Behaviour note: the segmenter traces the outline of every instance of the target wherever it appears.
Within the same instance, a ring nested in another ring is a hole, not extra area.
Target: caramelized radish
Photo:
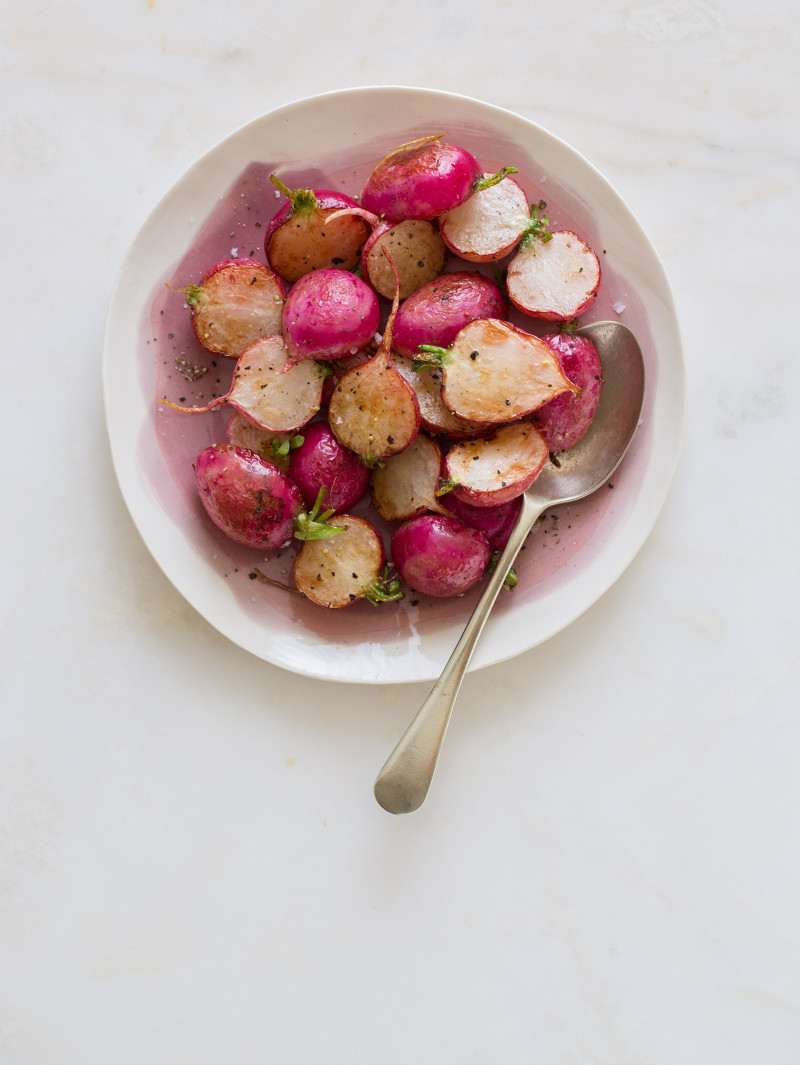
[[[350,515],[340,515],[330,518],[329,525],[342,531],[328,542],[309,541],[302,544],[296,556],[293,571],[296,586],[303,595],[315,604],[331,609],[344,607],[364,597],[376,604],[403,598],[398,582],[383,575],[385,559],[384,549],[377,532],[366,520]]]
[[[443,215],[439,220],[440,231],[447,246],[461,258],[471,262],[493,262],[511,253],[528,230],[530,222],[528,201],[525,192],[513,178],[509,178],[474,193],[464,203]]]
[[[372,501],[380,515],[387,521],[404,521],[427,512],[448,513],[437,497],[443,466],[443,457],[441,449],[437,443],[424,433],[420,432],[412,443],[402,452],[385,460],[372,474],[370,482]]]
[[[367,466],[371,466],[405,449],[416,438],[420,423],[419,408],[414,391],[394,366],[390,354],[392,330],[399,303],[398,287],[377,353],[367,362],[346,372],[334,389],[328,406],[328,419],[332,430],[343,445],[362,457]]]
[[[430,221],[409,219],[393,225],[388,224],[377,227],[365,243],[361,258],[362,272],[365,278],[379,294],[387,298],[392,298],[395,288],[394,274],[384,254],[384,249],[388,251],[397,273],[400,289],[400,299],[404,299],[441,273],[446,257],[445,244],[436,226]]]
[[[303,435],[273,432],[257,426],[241,413],[234,411],[226,426],[226,442],[231,445],[252,451],[274,464],[285,473],[288,469],[290,451],[303,443]]]
[[[455,443],[449,451],[445,459],[446,484],[450,485],[454,497],[475,506],[496,506],[507,502],[521,495],[536,479],[548,458],[548,448],[541,435],[528,420],[522,420],[503,426],[487,437]],[[445,506],[448,496],[444,496]]]
[[[589,429],[599,403],[602,386],[602,368],[597,349],[589,338],[576,333],[565,332],[542,337],[544,341],[555,354],[564,373],[580,390],[580,394],[566,393],[556,397],[538,409],[533,416],[534,423],[543,436],[550,451],[557,452],[569,449],[579,442]]]
[[[551,233],[549,240],[536,239],[524,240],[509,263],[506,281],[509,299],[518,310],[535,318],[553,321],[569,321],[584,313],[596,298],[601,279],[600,265],[596,255],[576,234],[568,231]]]
[[[334,359],[355,353],[374,337],[380,321],[380,309],[378,299],[373,289],[360,278],[345,270],[329,266],[304,275],[292,287],[286,300],[283,317],[283,334],[286,346],[291,356],[290,365],[302,359]]]
[[[421,365],[428,361],[443,368],[442,396],[447,406],[456,414],[471,421],[494,423],[504,423],[531,413],[554,396],[567,391],[579,391],[562,373],[556,358],[545,343],[505,322],[495,319],[481,319],[467,325],[458,334],[449,350],[422,344],[418,360]]]
[[[211,352],[231,357],[237,357],[260,337],[280,334],[285,292],[285,287],[281,279],[264,265],[252,259],[228,259],[217,263],[208,270],[197,284],[186,286],[182,291],[192,312],[192,321],[197,338],[202,347]]]
[[[230,390],[203,407],[185,407],[162,398],[158,402],[189,413],[203,413],[227,403],[244,415],[255,425],[274,432],[291,432],[306,424],[320,409],[323,376],[319,366],[313,361],[304,361],[287,369],[288,355],[282,337],[266,337],[252,345],[240,357],[236,365]]]
[[[498,285],[491,279],[475,271],[457,271],[442,274],[420,287],[401,303],[394,323],[392,345],[393,351],[408,357],[416,356],[420,344],[449,347],[460,330],[469,323],[480,318],[505,318],[507,310],[507,302]]]
[[[305,427],[298,446],[291,449],[288,462],[288,475],[298,487],[306,505],[312,507],[323,490],[321,503],[336,514],[348,510],[358,502],[367,491],[370,475],[369,471],[355,454],[342,446],[325,421],[316,421]]]
[[[398,147],[375,167],[366,182],[361,195],[361,202],[364,208],[387,221],[394,222],[410,219],[432,219],[458,206],[483,184],[482,169],[475,158],[465,149],[442,142],[440,134],[423,138]],[[516,170],[508,168],[488,180],[495,181]]]
[[[453,517],[438,515],[421,515],[404,524],[394,533],[391,543],[392,560],[402,580],[419,592],[435,597],[449,597],[463,594],[479,581],[486,569],[491,554],[488,540],[483,532],[468,527]]]
[[[356,214],[347,213],[329,222],[330,215],[345,208],[357,207],[356,201],[342,193],[325,189],[304,189],[290,190],[273,174],[269,180],[290,199],[272,218],[265,235],[265,253],[271,268],[291,284],[310,271],[332,266],[352,271],[358,264],[362,247],[371,230],[370,224]]]
[[[487,423],[470,421],[455,414],[447,407],[442,398],[442,369],[427,367],[415,371],[413,361],[395,354],[393,361],[396,368],[413,389],[415,393],[420,413],[420,425],[433,436],[454,440],[483,435],[487,432]]]

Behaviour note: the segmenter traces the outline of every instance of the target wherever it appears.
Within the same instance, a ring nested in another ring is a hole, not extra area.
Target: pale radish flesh
[[[507,302],[498,285],[491,279],[475,271],[453,271],[438,276],[416,290],[401,303],[395,320],[392,341],[393,352],[409,357],[416,356],[420,344],[449,347],[462,327],[470,322],[482,318],[506,318]]]
[[[303,428],[298,446],[290,449],[288,474],[300,491],[306,506],[312,507],[323,489],[320,505],[337,513],[347,511],[359,501],[366,492],[369,484],[370,472],[355,454],[342,446],[325,421],[315,421]]]
[[[269,264],[279,275],[291,284],[310,271],[332,266],[351,271],[358,265],[362,248],[371,230],[370,224],[357,214],[345,214],[329,221],[330,216],[344,209],[358,206],[355,200],[342,193],[326,189],[288,189],[274,174],[270,180],[290,199],[276,214],[268,226],[265,236],[265,253]]]
[[[329,267],[307,273],[293,285],[286,300],[283,316],[283,335],[292,363],[302,359],[328,360],[354,354],[374,337],[380,321],[380,309],[377,295],[366,282],[352,273],[335,267]]]
[[[312,360],[303,361],[287,369],[288,353],[281,337],[266,337],[250,346],[237,361],[230,391],[205,406],[185,407],[162,398],[159,402],[188,413],[203,413],[227,403],[231,405],[258,427],[275,432],[290,432],[303,426],[320,410],[323,376],[318,364]]]
[[[548,458],[548,448],[542,436],[528,420],[522,420],[501,427],[488,437],[456,443],[449,450],[445,462],[447,483],[452,485],[451,492],[455,497],[475,506],[494,506],[509,502],[522,494],[536,479]],[[447,505],[448,494],[443,497],[443,503]]]
[[[596,347],[589,338],[577,333],[566,332],[546,336],[542,338],[555,354],[565,375],[580,388],[580,394],[564,393],[554,398],[536,411],[532,419],[537,428],[542,434],[551,453],[567,450],[579,442],[589,429],[599,404],[602,387],[602,366]]]
[[[387,521],[405,521],[426,512],[448,513],[437,497],[443,466],[443,456],[440,446],[426,434],[421,432],[405,450],[385,460],[372,474],[370,482],[372,501],[380,515]]]
[[[303,437],[290,432],[282,433],[266,430],[256,425],[238,411],[234,411],[226,426],[226,442],[231,445],[252,451],[276,465],[285,473],[288,469],[290,451],[302,443]]]
[[[436,437],[454,440],[486,434],[487,424],[483,422],[474,422],[460,417],[452,412],[442,399],[442,370],[432,367],[415,370],[412,361],[399,355],[394,355],[393,362],[399,372],[414,390],[420,413],[420,422],[427,432]]]
[[[528,229],[530,221],[529,207],[526,193],[512,177],[508,178],[474,193],[462,204],[439,218],[440,231],[447,246],[461,258],[471,262],[493,262],[509,254],[518,244]]]
[[[280,334],[285,294],[285,287],[281,279],[263,264],[251,259],[231,259],[219,262],[207,272],[198,284],[186,286],[182,291],[192,311],[192,321],[198,341],[208,351],[230,357],[237,357],[255,341],[265,336]]]
[[[540,339],[500,320],[494,319],[480,319],[462,328],[449,350],[420,354],[420,359],[429,357],[443,366],[442,396],[445,403],[456,415],[473,422],[504,423],[531,413],[554,396],[566,391],[577,391],[564,375],[554,354]]]
[[[468,527],[453,517],[438,515],[421,515],[400,526],[392,536],[391,547],[392,562],[401,578],[416,591],[435,597],[449,597],[463,594],[476,584],[484,574],[490,558],[490,549],[487,537],[483,532]]]
[[[386,298],[392,298],[395,290],[394,274],[382,250],[386,248],[396,269],[399,282],[399,299],[405,299],[422,286],[440,274],[444,265],[446,256],[446,246],[436,226],[431,221],[410,219],[391,226],[377,227],[364,246],[361,260],[363,276],[378,293]]]
[[[550,233],[547,241],[537,238],[522,242],[509,263],[506,280],[509,299],[518,310],[533,317],[554,321],[569,321],[584,313],[595,300],[601,280],[601,272],[599,262],[593,250],[574,233],[567,231]]]
[[[341,515],[330,518],[329,525],[343,531],[329,540],[303,542],[294,561],[293,574],[297,589],[308,599],[318,605],[331,609],[341,608],[365,597],[376,603],[402,598],[397,582],[382,577],[385,555],[381,540],[374,528],[364,519],[351,515]]]

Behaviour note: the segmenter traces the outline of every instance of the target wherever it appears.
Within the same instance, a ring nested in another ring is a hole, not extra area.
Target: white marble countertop
[[[524,1065],[796,1065],[800,1043],[798,774],[797,473],[796,247],[800,246],[798,15],[788,0],[758,5],[691,0],[549,6],[434,3],[268,6],[139,0],[124,5],[36,0],[2,7],[0,157],[6,381],[13,381],[4,451],[2,714],[0,718],[0,1063],[7,1065],[182,1065],[399,1062]],[[347,86],[397,84],[447,89],[511,109],[551,130],[593,161],[632,207],[662,257],[679,310],[689,384],[688,421],[674,484],[651,537],[622,577],[582,618],[537,649],[467,677],[431,796],[419,813],[394,819],[374,803],[371,781],[428,687],[331,685],[282,671],[233,646],[190,608],[155,565],[132,523],[114,477],[103,416],[100,352],[111,291],[128,247],[153,206],[199,155],[250,118],[303,96]]]

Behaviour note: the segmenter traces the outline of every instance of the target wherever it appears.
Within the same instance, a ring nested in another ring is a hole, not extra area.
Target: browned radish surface
[[[548,400],[565,391],[575,391],[575,387],[564,376],[553,353],[540,339],[498,319],[480,319],[464,327],[444,357],[444,368],[442,394],[445,404],[460,417],[475,422],[504,423],[531,413]]]
[[[439,220],[441,233],[447,245],[463,259],[473,262],[495,261],[509,253],[515,248],[528,228],[530,220],[528,201],[525,192],[513,178],[506,178],[496,184],[475,193],[463,204],[442,216]]]
[[[446,258],[446,246],[435,225],[431,221],[407,220],[390,227],[378,229],[366,243],[362,257],[362,271],[365,278],[379,294],[390,299],[395,295],[395,277],[390,264],[382,250],[386,248],[396,269],[399,283],[399,298],[402,300],[441,273]]]
[[[456,415],[447,407],[442,398],[442,370],[434,368],[428,369],[414,370],[412,360],[394,354],[393,361],[398,371],[411,386],[415,392],[419,406],[421,423],[428,432],[435,436],[445,437],[452,440],[485,434],[487,426],[485,422],[477,423],[469,421]]]
[[[226,429],[226,442],[230,445],[250,450],[278,466],[284,473],[287,469],[293,440],[300,440],[291,433],[278,433],[260,428],[236,410],[229,420]]]
[[[388,459],[378,468],[373,471],[370,482],[373,504],[384,519],[390,521],[404,521],[426,512],[448,513],[436,495],[442,470],[442,453],[437,443],[422,431],[404,451]]]
[[[185,291],[187,302],[193,310],[193,325],[200,344],[211,352],[236,357],[262,336],[280,335],[284,300],[284,286],[270,269],[252,260],[230,260],[214,270],[198,285],[188,286]]]
[[[455,483],[452,492],[457,498],[477,506],[492,506],[507,502],[522,494],[537,477],[548,457],[548,448],[540,433],[527,421],[523,420],[502,427],[488,437],[456,443],[446,455],[446,477]],[[447,495],[442,499],[446,506]]]
[[[269,261],[275,271],[291,284],[310,271],[332,266],[353,270],[360,260],[361,252],[370,231],[369,223],[357,215],[341,213],[343,204],[332,207],[298,215],[286,221],[268,237],[267,252]],[[339,217],[329,221],[328,217],[335,212]]]
[[[541,319],[557,321],[567,321],[583,313],[594,300],[600,283],[601,273],[597,256],[576,234],[567,231],[553,232],[549,240],[534,239],[520,246],[509,264],[506,282],[509,299],[522,312]]]
[[[329,524],[345,530],[329,539],[304,541],[296,556],[293,572],[296,585],[299,591],[316,604],[333,609],[343,607],[368,594],[379,575],[385,559],[382,543],[376,532],[366,520],[350,515],[341,515],[329,518]]]

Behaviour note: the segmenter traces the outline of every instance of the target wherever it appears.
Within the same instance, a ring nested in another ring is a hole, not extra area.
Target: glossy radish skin
[[[528,200],[525,192],[513,178],[508,178],[474,193],[464,203],[439,218],[440,231],[447,246],[461,258],[471,262],[494,262],[511,253],[528,230],[530,220]]]
[[[420,343],[448,348],[463,327],[477,319],[487,318],[504,319],[507,312],[507,302],[498,285],[491,279],[475,271],[456,271],[440,275],[417,290],[401,303],[395,320],[392,343],[393,351],[410,358],[416,357]]]
[[[364,519],[351,515],[338,515],[330,519],[330,526],[342,530],[339,534],[327,541],[305,541],[296,555],[293,571],[296,587],[306,598],[318,605],[330,609],[339,609],[365,598],[376,604],[403,598],[398,582],[383,577],[385,554],[380,538],[372,525]]]
[[[403,581],[418,592],[435,597],[449,597],[463,594],[476,584],[484,574],[491,554],[488,538],[483,532],[468,527],[455,518],[438,515],[421,515],[404,524],[393,534],[391,542],[391,556],[396,569]]]
[[[272,269],[291,284],[310,271],[332,266],[351,271],[357,266],[362,248],[371,230],[370,224],[356,214],[348,213],[329,222],[332,213],[359,206],[355,200],[342,193],[325,189],[304,189],[290,190],[273,175],[273,183],[290,198],[269,222],[265,236],[265,254]]]
[[[532,419],[551,452],[559,452],[571,448],[581,440],[590,427],[598,406],[602,389],[602,365],[596,348],[589,338],[576,333],[561,333],[546,336],[542,338],[558,359],[565,376],[581,389],[580,394],[566,393],[556,397],[537,410]]]
[[[242,545],[268,551],[279,547],[291,540],[296,520],[303,510],[303,502],[299,489],[275,466],[251,451],[228,445],[211,445],[199,454],[195,463],[196,484],[203,505],[209,517],[226,536]]]
[[[446,510],[469,527],[478,529],[486,535],[492,552],[500,551],[504,548],[521,508],[521,496],[502,504],[489,506],[475,506],[465,502],[450,492],[440,498]]]
[[[424,138],[419,141],[398,148],[376,166],[367,180],[360,197],[363,207],[378,216],[392,222],[408,219],[432,219],[458,206],[472,194],[476,183],[482,177],[482,169],[475,158],[465,149],[442,142],[439,138]]]
[[[509,263],[506,280],[509,299],[518,310],[535,318],[552,321],[569,321],[583,314],[596,299],[601,281],[600,264],[593,250],[574,233],[567,231],[553,232],[546,241],[539,238],[524,240]]]
[[[354,354],[374,337],[380,322],[380,306],[374,290],[360,278],[348,271],[336,268],[323,268],[304,275],[292,287],[286,300],[283,317],[283,337],[291,356],[290,364],[303,359],[328,360]]]
[[[370,472],[355,454],[341,446],[326,422],[317,421],[303,428],[301,444],[290,451],[288,463],[288,475],[297,486],[307,507],[312,508],[317,499],[321,488],[325,489],[321,502],[322,507],[340,513],[350,509],[363,497],[368,488]]]
[[[192,322],[199,344],[208,351],[230,357],[237,357],[249,346],[261,337],[280,334],[286,287],[280,277],[263,264],[251,258],[222,260],[211,267],[196,285],[188,285],[182,290],[192,311]]]
[[[435,224],[426,220],[409,219],[393,224],[378,225],[364,245],[361,261],[363,277],[385,298],[392,298],[395,290],[395,269],[399,285],[399,298],[404,299],[440,274],[444,266],[447,250],[444,242]],[[385,256],[383,249],[388,251],[394,270]]]
[[[488,437],[459,442],[451,447],[445,459],[445,483],[454,485],[444,498],[445,502],[452,496],[474,506],[497,506],[517,498],[532,484],[543,468],[549,453],[543,438],[530,421],[523,420],[500,427]]]

